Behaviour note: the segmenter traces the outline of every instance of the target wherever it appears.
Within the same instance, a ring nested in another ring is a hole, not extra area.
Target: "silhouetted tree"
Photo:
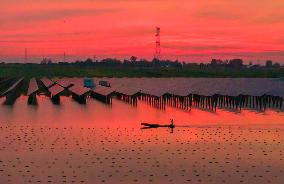
[[[89,59],[86,59],[84,63],[87,65],[92,65],[93,64],[93,60],[91,58],[87,58]]]
[[[267,60],[265,66],[265,67],[270,68],[273,66],[273,62],[271,60]]]
[[[228,66],[234,68],[241,68],[243,65],[243,60],[241,59],[231,59],[233,60],[229,60]]]
[[[160,65],[160,60],[157,58],[153,58],[152,62],[152,66],[155,67],[159,67]]]
[[[157,58],[153,58],[153,59],[149,61],[144,59],[137,60],[137,56],[132,56],[127,60],[122,61],[118,59],[114,58],[107,58],[100,60],[93,61],[95,60],[88,58],[85,60],[77,60],[74,62],[64,62],[52,63],[51,59],[45,58],[39,63],[42,64],[61,65],[76,66],[97,67],[122,67],[151,68],[155,69],[158,68],[163,68],[186,69],[215,69],[219,68],[224,69],[226,68],[237,69],[237,70],[241,68],[244,69],[246,68],[251,69],[263,69],[267,68],[271,69],[275,69],[279,68],[284,69],[284,64],[283,66],[278,63],[274,63],[270,60],[266,61],[265,65],[258,65],[260,64],[254,65],[250,61],[248,65],[244,65],[242,59],[223,60],[219,59],[213,59],[208,63],[193,63],[181,62],[177,60],[173,61],[174,60],[161,60]],[[1,66],[6,64],[4,63],[2,63]],[[21,65],[21,63],[18,64]]]
[[[222,66],[224,64],[222,60],[218,59],[212,59],[210,65],[213,67]]]
[[[101,60],[100,64],[106,66],[117,66],[121,65],[121,61],[117,59],[107,58],[102,60]]]
[[[280,64],[277,62],[273,64],[273,67],[276,68],[280,68]]]
[[[52,60],[51,59],[43,58],[43,60],[39,63],[42,64],[52,64]]]
[[[137,59],[137,57],[136,56],[132,56],[131,55],[130,60],[132,63],[136,63]]]

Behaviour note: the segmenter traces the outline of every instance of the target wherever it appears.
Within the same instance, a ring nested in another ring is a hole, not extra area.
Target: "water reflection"
[[[87,99],[87,105],[81,105],[66,96],[61,98],[61,105],[53,105],[49,98],[41,96],[37,107],[27,105],[27,97],[20,97],[14,106],[0,106],[0,183],[108,183],[112,184],[123,183],[269,183],[282,184],[284,179],[283,170],[283,150],[284,146],[283,129],[274,128],[283,126],[283,113],[274,111],[268,111],[261,113],[246,110],[239,113],[235,113],[219,110],[215,113],[194,109],[190,112],[169,108],[164,111],[153,108],[146,104],[140,103],[135,107],[120,101],[113,101],[112,107],[92,99]],[[140,130],[141,122],[147,122],[155,124],[168,124],[172,117],[176,126],[173,134],[169,133],[167,129],[154,128]],[[255,128],[245,128],[250,126]]]
[[[38,106],[33,106],[27,105],[27,97],[21,96],[13,106],[0,105],[0,122],[14,123],[51,124],[91,124],[97,126],[127,126],[138,127],[143,122],[147,122],[155,124],[167,124],[170,119],[174,119],[176,126],[211,126],[226,125],[249,126],[253,125],[264,126],[280,126],[284,125],[284,113],[272,110],[268,110],[264,112],[259,112],[247,110],[235,113],[220,109],[216,112],[205,111],[197,109],[193,109],[190,111],[185,111],[168,107],[164,110],[160,110],[152,107],[142,102],[138,102],[138,106],[134,107],[121,101],[114,100],[112,106],[107,105],[91,98],[87,99],[87,105],[81,105],[77,103],[70,97],[61,97],[61,105],[54,105],[48,97],[42,96],[38,96]],[[2,103],[4,99],[2,97],[0,103]]]

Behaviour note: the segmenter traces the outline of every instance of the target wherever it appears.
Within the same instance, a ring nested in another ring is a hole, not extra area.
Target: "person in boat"
[[[142,123],[140,124],[151,128],[166,127],[171,128],[175,128],[174,122],[173,119],[170,119],[170,125],[164,125],[156,124]]]
[[[170,119],[170,125],[173,126],[174,124],[174,123],[173,119]]]

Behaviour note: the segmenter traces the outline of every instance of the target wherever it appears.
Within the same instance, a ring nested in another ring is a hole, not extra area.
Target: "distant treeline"
[[[108,58],[100,60],[94,60],[90,58],[87,59],[83,61],[78,60],[74,62],[63,62],[53,63],[52,60],[46,58],[41,61],[40,64],[48,64],[71,65],[80,65],[93,66],[114,67],[118,67],[122,66],[129,67],[161,67],[184,68],[193,68],[216,67],[239,68],[251,68],[249,67],[256,68],[264,67],[271,68],[279,68],[284,67],[284,63],[282,66],[277,62],[274,62],[270,60],[266,61],[265,65],[256,64],[250,63],[246,65],[245,65],[243,60],[241,59],[222,60],[218,59],[212,59],[211,62],[207,63],[193,63],[183,62],[168,60],[160,60],[156,58],[150,61],[145,59],[142,59],[138,60],[137,57],[133,56],[128,60],[121,60],[114,58]]]
[[[52,77],[61,77],[65,76],[72,77],[83,77],[87,76],[94,77],[274,77],[272,78],[280,77],[284,77],[284,66],[270,60],[266,61],[265,65],[253,64],[254,63],[244,64],[243,59],[237,59],[225,60],[213,59],[208,63],[191,63],[167,60],[160,60],[155,58],[151,61],[143,59],[138,60],[134,55],[128,60],[123,60],[108,58],[100,60],[96,60],[89,58],[83,61],[67,62],[60,62],[56,63],[49,59],[43,59],[39,64],[29,63],[24,64],[16,63],[0,63],[0,77],[22,76],[35,77],[49,76]]]

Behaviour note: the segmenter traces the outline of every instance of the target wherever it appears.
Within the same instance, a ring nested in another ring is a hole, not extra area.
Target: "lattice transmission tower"
[[[155,33],[156,41],[155,56],[155,58],[160,59],[161,57],[161,49],[160,34],[160,29],[161,31],[160,27],[156,27],[156,35]]]

